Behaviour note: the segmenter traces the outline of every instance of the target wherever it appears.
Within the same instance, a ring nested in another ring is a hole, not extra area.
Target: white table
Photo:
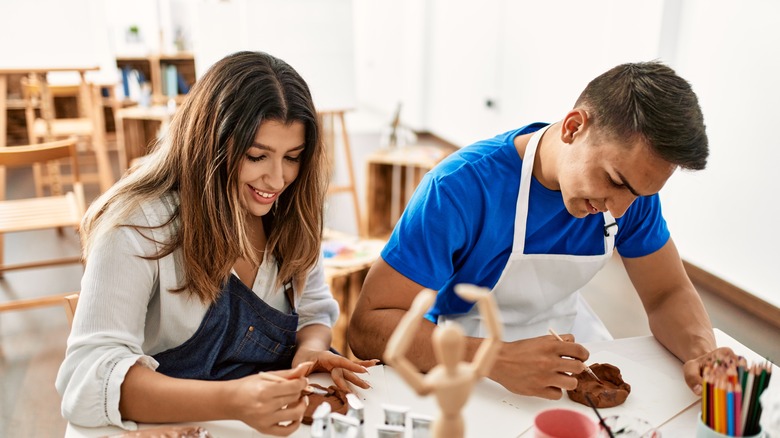
[[[534,413],[553,405],[569,407],[574,404],[565,397],[558,401],[549,401],[535,398],[515,396],[491,380],[483,380],[476,387],[463,411],[467,428],[467,437],[485,436],[484,430],[489,430],[490,438],[503,438],[529,437],[533,434],[526,418],[533,418]],[[698,399],[685,392],[687,388],[683,380],[681,363],[652,337],[647,336],[596,343],[585,344],[593,357],[609,355],[620,355],[675,380],[676,390],[683,395],[677,403],[684,406],[659,424],[664,437],[694,437],[699,407]],[[373,367],[368,379],[372,386],[370,390],[356,390],[365,405],[365,438],[376,437],[375,425],[383,421],[382,403],[410,406],[412,412],[432,415],[438,411],[433,397],[418,397],[390,367]],[[266,437],[237,420],[194,423],[203,426],[216,437]],[[118,428],[83,428],[68,424],[65,438],[88,438],[114,435],[124,432]],[[763,358],[726,334],[716,329],[717,345],[731,347],[736,353],[744,356],[751,362],[761,362]],[[299,438],[310,437],[309,426],[303,426],[291,436]],[[330,384],[328,377],[314,375],[310,380],[326,385]],[[780,379],[772,379],[769,390],[780,391]],[[141,428],[156,427],[152,425],[142,425]],[[610,415],[609,410],[603,410],[604,415]],[[581,407],[588,413],[589,408]],[[775,365],[775,373],[780,371]]]

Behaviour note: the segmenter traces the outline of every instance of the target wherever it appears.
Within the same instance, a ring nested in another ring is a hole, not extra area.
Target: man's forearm
[[[715,349],[717,345],[715,341],[711,323],[701,300],[696,292],[692,290],[683,292],[672,294],[655,308],[648,312],[650,328],[655,337],[671,352],[683,362],[698,357]]]
[[[382,358],[387,342],[406,311],[398,309],[384,309],[367,312],[361,317],[354,317],[349,328],[349,343],[353,353],[358,357],[363,359]],[[405,356],[410,361],[422,372],[426,372],[438,364],[433,352],[431,337],[436,325],[425,319],[413,334],[414,338]],[[470,361],[478,349],[481,339],[465,337],[465,356],[463,360]]]
[[[363,359],[382,358],[388,341],[406,311],[399,309],[382,309],[363,313],[362,315],[354,314],[350,325],[348,334],[350,347],[356,356]],[[417,331],[413,334],[414,339],[406,355],[420,370],[427,371],[436,364],[432,349],[430,336],[435,326],[427,320],[422,323]]]

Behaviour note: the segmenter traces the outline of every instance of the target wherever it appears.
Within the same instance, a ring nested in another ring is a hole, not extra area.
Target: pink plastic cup
[[[541,412],[535,417],[534,426],[534,438],[597,438],[599,433],[599,424],[583,413],[568,409],[556,408],[546,410]]]

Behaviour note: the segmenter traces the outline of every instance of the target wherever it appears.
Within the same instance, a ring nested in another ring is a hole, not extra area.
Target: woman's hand
[[[304,363],[291,370],[270,372],[284,379],[272,380],[259,374],[227,382],[230,389],[224,400],[232,401],[238,419],[262,433],[277,436],[286,436],[292,434],[300,426],[308,401],[308,397],[302,397],[302,392],[309,382],[305,377],[311,367],[311,363]]]
[[[684,377],[687,384],[694,394],[701,395],[702,391],[701,382],[702,384],[702,374],[705,367],[717,363],[715,362],[737,363],[739,357],[729,347],[721,347],[699,357],[687,361],[683,365]]]
[[[356,375],[356,373],[367,373],[366,367],[370,367],[376,365],[379,361],[378,359],[368,360],[360,360],[352,361],[336,354],[330,351],[318,351],[299,347],[293,361],[293,366],[305,362],[313,362],[309,372],[329,372],[335,385],[339,388],[348,392],[353,392],[347,383],[347,381],[365,389],[371,387],[368,383]]]

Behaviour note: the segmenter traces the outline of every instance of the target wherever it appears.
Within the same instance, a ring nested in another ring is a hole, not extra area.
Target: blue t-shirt
[[[513,244],[514,224],[522,162],[514,145],[515,136],[534,132],[544,127],[546,123],[534,123],[463,148],[449,156],[426,174],[412,197],[382,253],[382,258],[397,271],[413,281],[438,292],[436,302],[426,317],[435,323],[439,315],[461,314],[469,311],[473,305],[459,298],[453,291],[454,284],[469,283],[491,288],[495,286],[510,256]],[[604,217],[600,214],[577,218],[569,214],[565,207],[561,192],[548,189],[532,177],[526,233],[525,254],[604,255]],[[641,257],[657,251],[668,241],[670,235],[662,215],[658,194],[637,198],[622,217],[617,219],[619,230],[614,244],[622,257]]]

